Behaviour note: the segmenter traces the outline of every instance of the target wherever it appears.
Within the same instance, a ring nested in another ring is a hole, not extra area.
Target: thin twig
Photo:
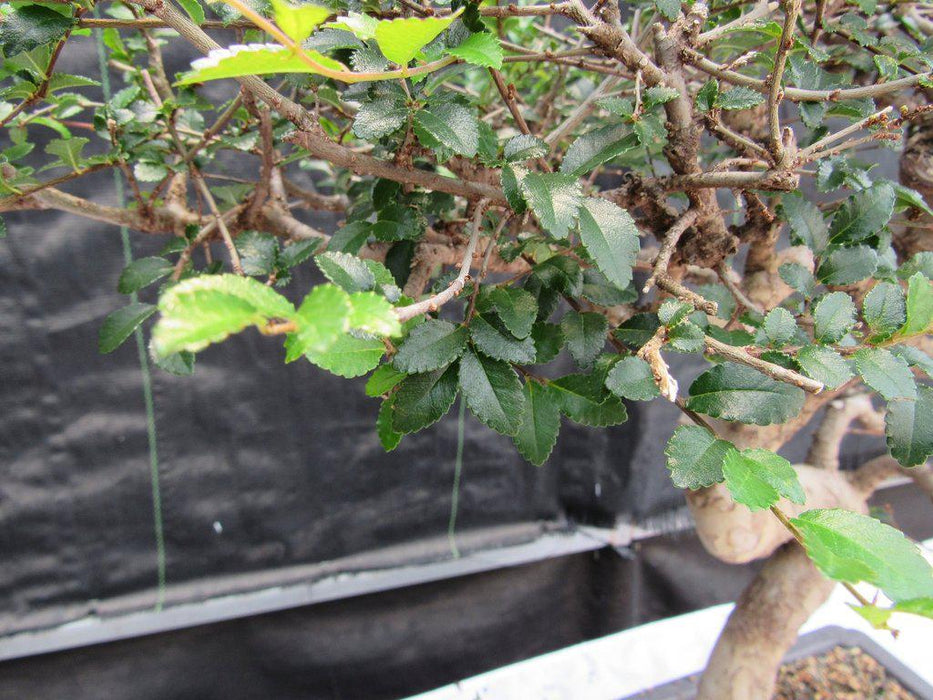
[[[666,275],[669,263],[681,236],[696,220],[698,213],[695,209],[688,209],[671,227],[665,236],[654,264],[654,269],[643,288],[643,293],[649,292],[659,276]]]

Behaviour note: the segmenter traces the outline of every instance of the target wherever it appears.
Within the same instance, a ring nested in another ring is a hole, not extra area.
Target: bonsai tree
[[[915,545],[894,528],[868,515],[866,500],[885,478],[903,473],[932,493],[933,395],[929,332],[933,323],[933,237],[931,233],[933,13],[921,3],[653,1],[498,5],[460,0],[434,7],[415,0],[291,4],[290,0],[226,0],[208,7],[196,0],[6,2],[0,12],[2,162],[0,212],[53,209],[165,238],[162,254],[131,261],[115,284],[131,300],[102,323],[99,349],[109,353],[142,328],[155,362],[168,372],[192,373],[195,353],[251,326],[268,337],[269,351],[347,378],[368,375],[365,392],[382,402],[375,428],[386,450],[444,417],[458,396],[489,429],[510,436],[527,461],[546,464],[563,419],[599,428],[625,422],[627,401],[673,401],[684,421],[671,429],[666,468],[685,493],[705,548],[724,562],[768,561],[738,602],[701,680],[701,698],[769,697],[778,664],[801,624],[840,581],[850,588],[856,612],[883,628],[895,610],[933,616],[933,573]],[[888,453],[845,473],[839,469],[839,445],[853,423],[886,439]],[[123,205],[110,206],[68,194],[69,183],[104,168],[113,171]],[[98,41],[104,69],[98,76],[66,75],[57,65],[74,41]],[[694,354],[709,364],[695,382],[677,381],[665,359],[672,353]],[[806,463],[791,465],[777,451],[811,422],[817,425]],[[871,161],[879,149],[901,149],[900,183],[876,173]],[[311,226],[303,210],[337,212],[343,223],[331,234]],[[327,280],[307,290],[289,282],[297,266],[316,266]],[[202,53],[184,72],[169,74],[162,59],[168,51]],[[550,362],[566,349],[578,370],[560,377]],[[853,586],[861,581],[881,589],[890,603],[874,601]],[[137,301],[137,292],[158,284],[157,305]],[[42,153],[33,147],[54,130]]]

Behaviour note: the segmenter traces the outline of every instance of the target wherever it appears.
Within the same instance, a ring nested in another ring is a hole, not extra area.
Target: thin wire
[[[134,333],[141,373],[143,396],[146,415],[150,474],[153,509],[153,518],[157,565],[157,592],[155,611],[160,612],[164,606],[166,582],[166,560],[159,475],[157,440],[150,369],[143,336],[141,329],[137,327]],[[102,37],[102,30],[94,29],[101,77],[101,85],[104,99],[109,101],[111,94],[110,78],[105,48]],[[128,228],[121,225],[120,231],[124,261],[128,266],[134,260]],[[114,169],[114,184],[119,205],[125,207],[126,201],[124,186],[119,172]],[[95,16],[99,18],[99,6],[95,5],[93,11]],[[135,303],[138,295],[134,292],[131,296],[131,301]]]
[[[455,533],[459,502],[459,495],[463,461],[465,410],[465,403],[462,397],[459,402],[457,444],[456,450],[454,478],[451,500],[451,508],[448,529],[448,537],[451,553],[455,559],[460,558],[460,553],[456,544]]]

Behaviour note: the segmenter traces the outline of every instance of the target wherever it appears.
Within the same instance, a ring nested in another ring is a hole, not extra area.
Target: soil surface
[[[868,699],[901,700],[920,700],[914,694],[908,691],[874,658],[857,647],[848,648],[837,647],[821,655],[807,657],[783,666],[779,672],[774,700],[864,700]]]

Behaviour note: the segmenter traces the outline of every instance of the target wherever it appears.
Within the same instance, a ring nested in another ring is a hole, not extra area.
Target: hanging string
[[[457,443],[454,470],[454,480],[452,489],[451,506],[448,528],[448,537],[451,554],[455,559],[460,557],[460,553],[456,543],[455,530],[458,511],[460,486],[463,461],[465,412],[465,403],[462,397],[459,402]]]
[[[142,331],[138,326],[134,333],[141,373],[143,396],[146,416],[151,488],[153,508],[153,518],[157,568],[157,591],[155,611],[160,612],[164,606],[166,581],[166,561],[160,488],[156,430],[150,368]],[[94,29],[96,40],[102,91],[105,101],[109,101],[111,97],[111,85],[106,50],[101,29]],[[120,231],[124,261],[127,266],[134,261],[128,227],[121,226]],[[118,170],[114,169],[114,185],[119,206],[125,207],[126,201],[124,186]],[[94,16],[99,18],[99,10],[96,4],[93,9]],[[135,303],[138,295],[134,292],[131,296],[131,301]]]

